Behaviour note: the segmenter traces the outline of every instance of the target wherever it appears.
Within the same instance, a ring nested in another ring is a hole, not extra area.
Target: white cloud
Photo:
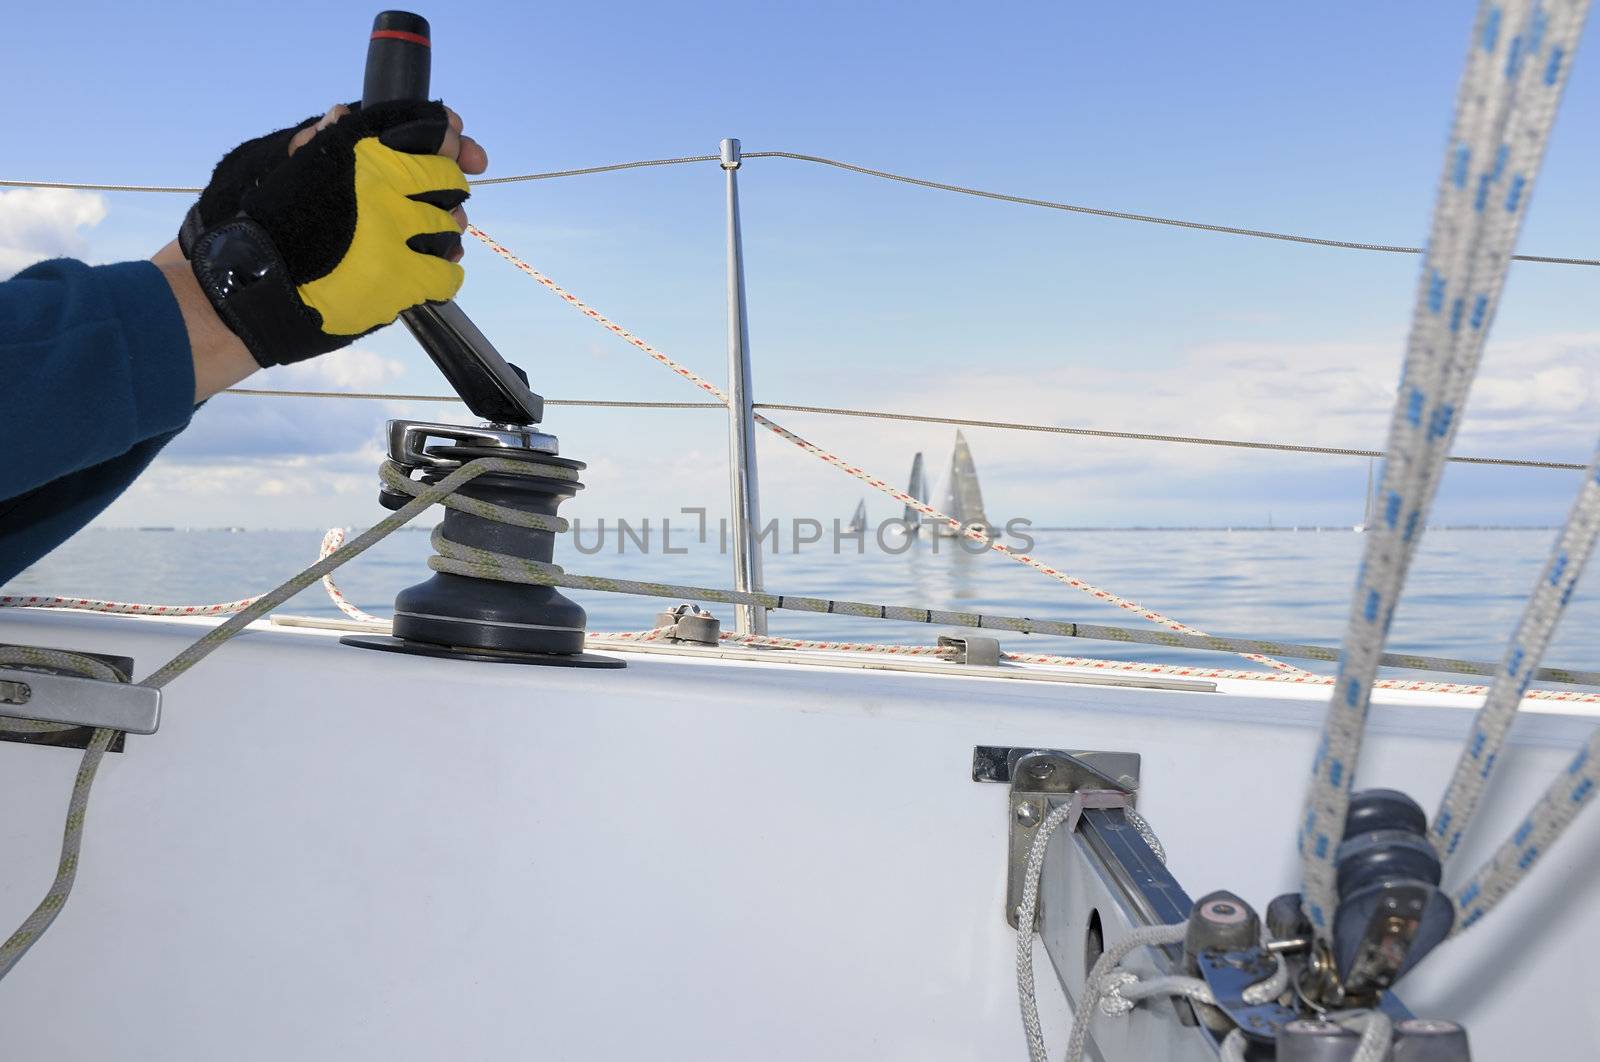
[[[331,456],[361,449],[373,440],[381,439],[385,419],[400,415],[401,406],[388,402],[218,395],[196,414],[189,428],[170,445],[164,456],[193,465],[280,456]],[[384,391],[405,372],[402,362],[356,346],[267,372],[244,382],[245,388],[293,390]]]
[[[383,457],[375,441],[364,449],[317,455],[303,454],[193,461],[160,458],[95,521],[102,526],[168,525],[201,527],[242,525],[257,528],[309,528],[348,524],[367,525],[385,514],[377,503],[377,469]]]
[[[835,399],[841,405],[1020,422],[1378,449],[1383,446],[1401,349],[1396,343],[1196,345],[1170,365],[1128,360],[1018,371],[997,360],[961,377],[922,375]],[[1366,463],[1357,459],[978,429],[968,429],[992,519],[1026,516],[1041,524],[1259,523],[1273,509],[1279,522],[1335,523],[1359,520]],[[451,420],[460,412],[394,403],[218,398],[104,522],[303,527],[368,523],[378,515],[375,498],[383,419],[398,415]],[[562,409],[550,427],[563,437],[563,452],[587,462],[586,489],[562,510],[569,516],[606,519],[675,516],[681,506],[706,506],[715,518],[728,504],[721,415]],[[1600,421],[1600,332],[1509,340],[1491,346],[1470,403],[1456,451],[1476,455],[1588,459]],[[777,412],[771,416],[811,441],[903,487],[913,451],[924,450],[934,486],[941,480],[955,430],[951,427]],[[759,431],[762,508],[767,517],[846,518],[862,496],[873,520],[892,515],[895,503],[765,431]],[[1532,522],[1560,519],[1571,496],[1571,473],[1485,471],[1457,466],[1449,478],[1441,518],[1453,522]],[[354,350],[287,369],[259,386],[381,389],[401,373],[397,361]],[[156,506],[194,514],[156,519]]]
[[[1196,346],[1168,367],[1115,363],[1012,374],[997,365],[996,370],[917,389],[892,400],[907,409],[944,412],[958,416],[1129,431],[1382,449],[1401,357],[1398,344],[1315,344],[1230,343]],[[1546,336],[1491,345],[1473,389],[1457,446],[1458,451],[1562,456],[1586,455],[1600,426],[1600,333]],[[1224,451],[1130,443],[1109,444],[1117,451],[1178,468],[1211,466]],[[990,451],[995,456],[1032,459],[1048,448],[1060,454],[1060,439],[1007,433],[1008,442]],[[1085,440],[1071,444],[1074,450],[1108,445]],[[858,434],[871,435],[872,427],[857,427]]]
[[[84,257],[88,250],[88,242],[82,230],[95,227],[107,216],[107,205],[104,195],[64,189],[24,188],[0,191],[0,279],[7,278],[30,265],[54,257]]]
[[[249,387],[267,387],[284,389],[380,391],[405,374],[405,367],[399,360],[385,357],[371,350],[353,346],[272,370],[245,385]]]
[[[999,360],[960,377],[927,375],[906,380],[895,391],[837,396],[836,404],[979,419],[1382,450],[1402,351],[1398,339],[1393,343],[1237,343],[1197,345],[1166,365],[1134,359],[1016,371]],[[968,428],[991,518],[1027,515],[1042,523],[1189,523],[1261,522],[1272,507],[1281,519],[1329,522],[1359,518],[1365,465],[1357,459]],[[1459,454],[1588,460],[1600,425],[1600,333],[1546,336],[1490,344],[1455,447]],[[902,486],[912,451],[923,449],[935,484],[948,461],[954,428],[776,412],[772,417],[816,443]],[[848,511],[863,494],[874,517],[886,515],[894,503],[761,432],[763,497],[772,512]],[[1493,482],[1491,495],[1446,510],[1448,520],[1553,520],[1563,513],[1572,487],[1569,474],[1528,472]],[[1470,492],[1489,473],[1456,467],[1449,478]],[[1539,493],[1544,508],[1518,508],[1523,491]]]

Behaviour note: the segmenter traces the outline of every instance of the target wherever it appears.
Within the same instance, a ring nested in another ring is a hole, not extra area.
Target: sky
[[[1423,242],[1473,4],[1218,4],[688,3],[540,5],[459,1],[433,10],[435,88],[490,153],[490,176],[716,152],[720,138],[1004,192],[1107,208],[1352,240],[1413,245]],[[754,396],[761,401],[1381,449],[1416,279],[1415,258],[1267,242],[988,202],[788,160],[752,159],[741,173]],[[12,104],[0,178],[197,185],[232,145],[357,95],[372,4],[32,4],[0,42],[0,62]],[[480,189],[467,206],[474,222],[604,314],[719,384],[726,382],[723,179],[714,162]],[[1366,461],[968,429],[991,518],[1054,525],[1342,524],[1360,519]],[[99,521],[103,525],[315,527],[372,523],[384,419],[462,420],[461,406],[221,397]],[[1455,449],[1464,454],[1587,461],[1600,423],[1600,269],[1517,264]],[[569,516],[632,518],[727,506],[726,419],[715,410],[624,412],[551,407],[544,424],[589,471]],[[704,396],[473,244],[459,304],[547,398],[694,401]],[[0,189],[0,277],[54,254],[105,262],[148,256],[173,236],[189,197]],[[1520,248],[1547,255],[1600,256],[1592,176],[1600,167],[1600,70],[1581,49]],[[1563,520],[1578,473],[1453,467],[1435,515],[1449,523],[1548,524]],[[443,393],[444,381],[401,329],[386,330],[339,354],[258,375],[243,386]],[[919,449],[937,471],[949,460],[953,428],[787,413],[773,419],[883,477],[900,482]],[[867,488],[761,432],[761,502],[766,516],[847,517]],[[899,508],[877,495],[867,502],[875,521]]]

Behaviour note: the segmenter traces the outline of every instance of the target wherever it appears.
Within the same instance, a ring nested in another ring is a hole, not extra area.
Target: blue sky
[[[1096,206],[1367,241],[1422,241],[1472,5],[1062,4],[455,4],[435,9],[435,85],[491,153],[490,176],[715,151],[720,136],[963,184]],[[1379,448],[1417,269],[1413,258],[1301,247],[1060,214],[897,185],[787,160],[752,160],[742,174],[755,384],[759,400]],[[5,178],[196,184],[233,143],[357,95],[371,4],[36,5],[0,46],[13,103]],[[718,382],[724,379],[721,173],[705,164],[483,189],[468,205],[474,221],[602,311]],[[1365,463],[980,432],[969,432],[992,513],[1050,524],[1169,523],[1349,522],[1359,516]],[[203,409],[188,437],[103,519],[110,524],[362,525],[374,519],[373,455],[384,416],[444,418],[447,407],[222,399]],[[1516,266],[1458,451],[1586,460],[1600,419],[1600,269]],[[481,250],[470,252],[462,305],[549,397],[695,400],[695,392]],[[622,414],[552,409],[546,423],[592,471],[577,513],[633,516],[725,502],[724,425],[715,412]],[[34,251],[109,260],[149,254],[172,234],[188,200],[127,194],[45,201],[0,198],[0,265]],[[1600,76],[1581,52],[1521,247],[1545,255],[1600,255],[1600,213],[1592,209]],[[1455,522],[1550,523],[1564,515],[1574,474],[1467,470],[1449,476],[1439,514]],[[439,392],[444,384],[404,334],[383,333],[352,353],[248,384]],[[938,467],[950,450],[950,430],[785,414],[784,424],[894,479],[921,448]],[[764,503],[773,515],[848,514],[863,489],[775,440],[762,440]]]

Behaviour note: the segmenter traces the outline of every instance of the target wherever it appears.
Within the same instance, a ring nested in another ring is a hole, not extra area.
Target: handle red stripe
[[[431,47],[431,41],[426,37],[421,35],[399,30],[374,30],[370,39],[394,39]]]

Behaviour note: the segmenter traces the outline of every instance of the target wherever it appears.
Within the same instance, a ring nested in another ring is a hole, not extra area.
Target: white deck
[[[1191,895],[1228,886],[1260,905],[1295,883],[1293,830],[1325,691],[1233,683],[1207,694],[941,675],[630,654],[626,671],[583,671],[427,660],[344,648],[329,631],[252,630],[168,687],[161,731],[108,758],[94,795],[78,889],[54,928],[0,988],[0,1056],[17,1060],[548,1059],[1022,1059],[1009,930],[1003,920],[1006,791],[968,780],[975,744],[1137,750],[1144,758],[1141,804]],[[1587,974],[1600,941],[1600,823],[1582,820],[1521,891],[1477,929],[1434,955],[1401,994],[1416,1012],[1465,1020],[1480,1061],[1527,1056],[1531,1029],[1541,1058],[1589,1057],[1600,1032]],[[0,933],[35,904],[51,876],[77,752],[0,743]],[[1429,806],[1443,787],[1469,716],[1470,699],[1392,693],[1376,707],[1361,784],[1402,786]],[[1532,705],[1520,724],[1467,863],[1499,840],[1595,722],[1573,706]],[[145,675],[200,632],[193,622],[0,611],[0,641],[133,655]],[[1047,1034],[1063,1043],[1065,1013],[1046,974]]]

